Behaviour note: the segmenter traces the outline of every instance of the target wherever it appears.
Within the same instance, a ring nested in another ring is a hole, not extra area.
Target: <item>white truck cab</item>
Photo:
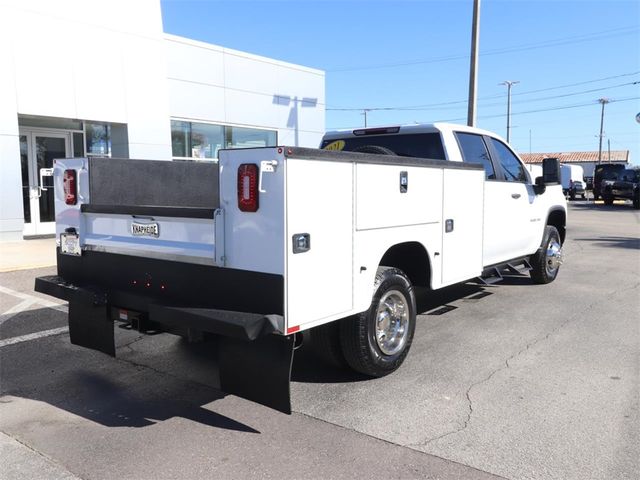
[[[125,322],[141,331],[165,331],[193,338],[206,334],[218,336],[221,389],[290,413],[289,380],[295,342],[308,333],[313,348],[325,359],[371,376],[382,376],[397,370],[410,350],[417,316],[414,285],[435,289],[476,278],[498,279],[504,271],[529,270],[534,283],[553,282],[560,268],[567,212],[556,161],[546,162],[542,177],[533,178],[505,141],[490,132],[463,126],[438,124],[382,127],[326,133],[320,150],[285,146],[220,151],[218,163],[165,162],[90,158],[57,160],[53,169],[58,244],[58,275],[37,278],[35,290],[68,300],[70,342],[115,356],[113,321]]]

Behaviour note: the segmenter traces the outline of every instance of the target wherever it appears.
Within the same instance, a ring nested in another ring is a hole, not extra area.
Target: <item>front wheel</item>
[[[613,201],[614,201],[613,197],[607,196],[603,196],[603,200],[605,205],[609,205],[607,206],[613,205]]]
[[[382,377],[398,369],[408,354],[414,334],[416,318],[416,303],[414,291],[410,281],[401,270],[390,267],[379,267],[376,274],[373,299],[370,308],[362,313],[344,320],[340,324],[340,339],[345,360],[351,368],[361,373],[375,377]]]
[[[536,254],[532,257],[531,262],[532,269],[530,272],[531,279],[536,283],[541,284],[546,284],[552,282],[556,277],[563,259],[562,252],[562,248],[559,234],[557,230],[554,226],[545,226],[543,241],[541,247]]]

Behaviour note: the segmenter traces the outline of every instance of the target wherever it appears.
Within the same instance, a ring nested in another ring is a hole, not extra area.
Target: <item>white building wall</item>
[[[118,152],[127,152],[130,158],[171,160],[170,117],[230,125],[264,128],[278,131],[278,143],[314,147],[318,145],[324,131],[324,72],[162,33],[161,2],[157,0],[18,0],[0,0],[0,240],[22,238],[23,222],[22,183],[20,165],[18,114],[114,123],[126,125],[126,139],[120,129],[113,133]]]
[[[278,129],[278,144],[311,147],[318,147],[324,131],[325,117],[325,77],[323,71],[300,66],[171,35],[165,35],[168,59],[168,72],[170,96],[170,112],[172,117],[231,125]]]

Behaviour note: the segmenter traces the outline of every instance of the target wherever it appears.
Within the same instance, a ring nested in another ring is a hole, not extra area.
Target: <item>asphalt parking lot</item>
[[[33,292],[33,277],[54,273],[54,267],[0,273],[0,479],[46,478],[125,479],[192,478],[259,478],[622,479],[640,479],[640,213],[627,204],[608,207],[580,201],[571,203],[564,264],[554,284],[532,285],[527,277],[512,277],[494,286],[463,285],[419,297],[420,314],[410,355],[401,369],[387,378],[372,380],[318,364],[304,347],[295,354],[292,389],[293,414],[289,416],[218,391],[214,352],[209,344],[189,344],[169,334],[146,336],[117,328],[117,359],[71,345],[66,330],[66,307],[62,302]]]

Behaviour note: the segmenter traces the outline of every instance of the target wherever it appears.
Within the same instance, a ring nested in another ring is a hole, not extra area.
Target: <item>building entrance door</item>
[[[71,156],[71,132],[39,130],[24,130],[20,129],[20,143],[23,195],[24,217],[25,222],[23,233],[24,237],[55,234],[54,196],[52,176],[53,160],[57,158],[66,158]]]

